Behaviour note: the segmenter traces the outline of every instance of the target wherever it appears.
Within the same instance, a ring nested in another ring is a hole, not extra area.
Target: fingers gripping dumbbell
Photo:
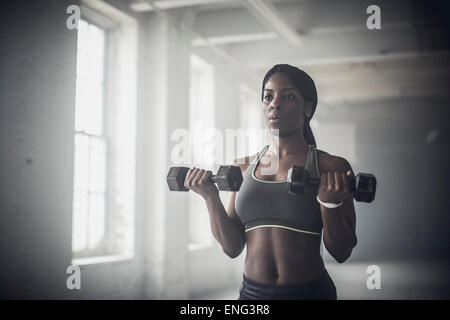
[[[217,183],[218,189],[224,191],[239,191],[243,180],[242,172],[239,166],[220,166],[218,171],[216,175],[212,175],[210,179],[213,183]],[[189,169],[188,167],[171,167],[168,173],[166,180],[168,184],[170,191],[190,191],[186,188],[184,186],[185,179]]]
[[[293,166],[288,172],[288,191],[292,194],[304,194],[302,193],[317,191],[320,184],[320,179],[311,177],[307,169],[301,166]],[[353,194],[355,201],[371,203],[375,198],[376,186],[377,181],[374,175],[369,173],[359,173],[354,177],[350,177],[350,189]]]

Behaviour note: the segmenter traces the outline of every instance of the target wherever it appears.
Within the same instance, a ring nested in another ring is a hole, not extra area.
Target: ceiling
[[[370,1],[352,0],[345,1],[323,0],[155,0],[130,0],[127,7],[140,15],[154,10],[169,17],[187,17],[191,38],[191,45],[199,52],[214,52],[244,74],[248,83],[255,88],[259,88],[260,82],[266,71],[276,63],[287,63],[295,65],[309,73],[316,82],[321,102],[325,106],[380,99],[423,97],[449,97],[450,63],[448,27],[440,14],[445,11],[435,1],[376,1],[381,11],[381,30],[369,30],[365,23],[370,14],[365,13]]]

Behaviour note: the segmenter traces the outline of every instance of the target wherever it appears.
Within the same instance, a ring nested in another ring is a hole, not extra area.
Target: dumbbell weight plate
[[[288,192],[293,195],[298,194],[302,194],[306,192],[306,186],[308,179],[308,172],[303,168],[305,167],[298,166],[294,166],[288,170],[287,180],[288,184]]]
[[[365,202],[369,203],[373,201],[375,197],[376,187],[376,183],[377,183],[376,179],[374,175],[369,173],[358,173],[355,178],[355,186],[354,197],[356,201]]]
[[[187,173],[190,169],[186,167],[171,167],[168,173],[166,180],[168,184],[170,192],[171,191],[189,191],[189,189],[185,188],[184,185],[185,180]]]
[[[239,166],[220,166],[218,171],[216,175],[214,175],[213,181],[217,183],[219,190],[228,191],[239,191],[243,181],[243,178],[241,170]]]
[[[308,171],[302,166],[294,166],[289,169],[287,178],[288,184],[288,190],[290,194],[302,194],[316,191],[320,183],[320,179],[316,179],[310,176]]]

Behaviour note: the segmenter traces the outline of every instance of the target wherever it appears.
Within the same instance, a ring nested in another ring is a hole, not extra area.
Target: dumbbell
[[[301,166],[293,166],[288,172],[288,190],[290,194],[303,194],[309,192],[317,192],[320,183],[320,179],[311,177],[307,169]],[[375,197],[376,187],[376,179],[374,175],[369,173],[358,173],[355,177],[351,177],[350,185],[350,189],[353,194],[356,201],[369,203],[373,201]]]
[[[217,183],[218,189],[224,191],[239,191],[243,180],[242,172],[239,166],[220,166],[216,175],[212,175],[210,178],[213,183]],[[171,167],[168,173],[166,180],[168,184],[170,191],[189,191],[189,189],[185,188],[184,184],[186,176],[190,168],[184,167]]]

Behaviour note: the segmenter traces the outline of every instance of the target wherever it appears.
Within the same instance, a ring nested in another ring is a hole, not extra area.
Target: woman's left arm
[[[355,230],[356,217],[353,200],[353,195],[350,189],[350,177],[354,177],[353,171],[349,163],[343,158],[337,157],[332,161],[329,172],[321,174],[321,182],[319,188],[318,196],[321,201],[335,203],[344,202],[341,206],[331,209],[320,204],[321,209],[323,226],[323,236],[324,244],[328,252],[334,257],[337,262],[342,263],[349,258],[357,242]]]

